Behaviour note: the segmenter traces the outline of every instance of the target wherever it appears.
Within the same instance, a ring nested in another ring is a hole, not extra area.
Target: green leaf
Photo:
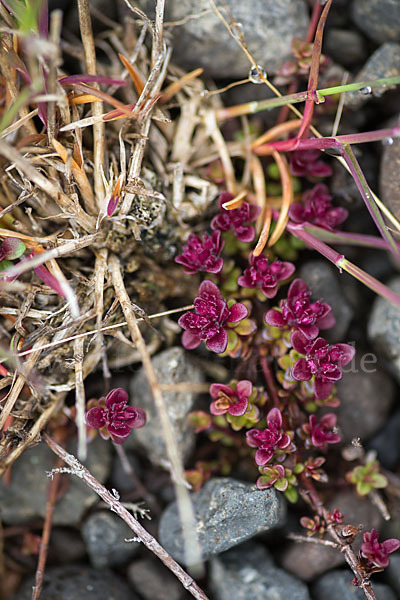
[[[384,488],[387,486],[388,482],[387,478],[383,475],[379,473],[375,474],[371,477],[371,479],[374,488]]]
[[[285,478],[281,478],[283,479],[279,479],[274,483],[274,487],[279,491],[284,492],[288,489],[288,480]]]
[[[366,483],[368,482],[360,481],[362,482],[358,482],[356,488],[358,493],[362,496],[369,494],[373,486],[372,485],[370,482]]]
[[[289,502],[293,503],[297,502],[298,498],[298,493],[296,489],[294,487],[290,486],[289,486],[287,490],[284,493],[285,496]]]

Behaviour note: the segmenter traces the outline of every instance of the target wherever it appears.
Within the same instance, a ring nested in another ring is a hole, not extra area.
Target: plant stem
[[[269,394],[273,401],[275,407],[279,408],[280,404],[274,381],[272,372],[268,363],[268,360],[266,356],[260,356],[260,363],[264,376]]]
[[[179,580],[185,588],[198,600],[208,600],[207,596],[196,583],[166,551],[157,541],[115,497],[78,461],[76,457],[70,454],[54,440],[49,435],[45,434],[44,439],[53,452],[63,460],[71,469],[73,473],[78,477],[106,502],[110,507],[111,510],[124,520],[140,539],[146,547],[150,550],[166,565]]]

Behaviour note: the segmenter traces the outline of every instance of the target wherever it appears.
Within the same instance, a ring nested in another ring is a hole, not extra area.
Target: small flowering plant
[[[360,553],[362,557],[366,559],[375,566],[381,569],[386,568],[390,563],[389,554],[400,548],[400,540],[395,538],[389,539],[379,543],[379,532],[375,529],[372,530],[363,534],[363,543],[361,546]]]
[[[297,279],[292,282],[289,288],[287,299],[281,301],[280,308],[274,309],[270,309],[265,316],[265,321],[267,325],[280,328],[291,328],[299,331],[308,339],[313,339],[317,337],[320,329],[327,329],[332,327],[335,323],[335,319],[331,311],[330,305],[320,300],[313,303],[310,302],[311,292],[305,282],[301,279]]]
[[[242,416],[247,410],[249,403],[249,399],[253,392],[253,386],[251,382],[247,380],[242,380],[237,382],[233,381],[232,380],[231,385],[227,385],[215,383],[210,386],[210,394],[213,400],[210,406],[210,412],[214,415],[220,415],[228,413],[233,416]]]
[[[302,429],[306,436],[306,447],[325,448],[327,444],[331,444],[340,442],[341,438],[336,429],[337,418],[335,414],[331,413],[328,413],[321,418],[319,422],[314,414],[310,415],[309,422],[303,425]]]
[[[322,155],[321,151],[316,149],[295,151],[290,153],[290,170],[293,175],[299,177],[306,177],[311,179],[329,177],[332,173],[332,168],[321,159]]]
[[[250,252],[249,261],[249,267],[245,269],[244,273],[238,279],[238,284],[242,287],[252,289],[257,289],[261,300],[268,298],[274,298],[277,294],[280,283],[290,278],[296,269],[293,264],[289,262],[282,262],[275,259],[271,264],[266,256],[255,256]]]
[[[183,253],[175,258],[175,262],[182,265],[185,273],[192,274],[204,271],[211,273],[219,273],[223,266],[223,260],[220,256],[224,243],[222,239],[220,231],[214,231],[210,236],[207,232],[201,237],[195,234],[190,235],[183,249]]]
[[[213,352],[221,353],[226,350],[228,343],[228,328],[233,327],[248,316],[248,308],[243,304],[238,302],[232,301],[227,302],[222,296],[217,286],[209,280],[204,280],[199,288],[198,294],[193,303],[196,312],[188,312],[181,316],[178,323],[185,331],[182,337],[183,346],[187,349],[192,349],[196,348],[205,340],[207,348]]]
[[[211,228],[217,231],[224,232],[231,231],[239,242],[253,242],[255,235],[254,227],[250,224],[256,220],[260,212],[260,208],[245,201],[242,204],[239,208],[228,210],[224,209],[224,204],[235,197],[228,192],[225,191],[220,194],[219,201],[219,214],[215,216],[211,222]]]
[[[360,465],[356,467],[350,472],[346,476],[349,481],[356,486],[356,491],[360,496],[364,496],[370,493],[374,489],[381,489],[386,487],[388,483],[387,478],[379,472],[379,464],[377,460],[371,460],[364,465]]]
[[[267,422],[268,426],[264,430],[256,429],[252,429],[246,433],[246,440],[248,445],[254,448],[258,448],[255,455],[255,460],[258,466],[264,465],[270,461],[274,455],[281,456],[294,451],[295,447],[292,442],[293,432],[287,432],[282,429],[283,421],[281,411],[277,408],[272,408],[267,415]]]
[[[296,202],[292,204],[289,210],[289,218],[296,223],[302,223],[307,222],[330,231],[335,231],[346,219],[349,213],[346,209],[339,207],[336,208],[332,206],[332,198],[329,192],[328,187],[324,184],[318,184],[314,187],[303,194],[302,203]]]
[[[94,399],[89,401],[87,405],[86,422],[88,426],[99,430],[100,435],[105,439],[111,438],[114,443],[118,444],[122,444],[130,434],[132,429],[143,427],[146,423],[146,413],[142,408],[128,405],[129,397],[127,392],[122,388],[117,388],[110,391],[105,398],[103,397],[98,400]]]

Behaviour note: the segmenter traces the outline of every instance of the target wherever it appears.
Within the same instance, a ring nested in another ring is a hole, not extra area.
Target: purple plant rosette
[[[324,338],[320,337],[311,341],[304,336],[300,331],[295,331],[291,337],[291,342],[294,349],[299,353],[306,356],[298,360],[294,365],[291,373],[293,378],[299,381],[308,381],[314,377],[314,391],[315,395],[318,400],[326,400],[331,394],[334,383],[342,378],[342,373],[341,368],[349,363],[353,358],[356,350],[351,346],[347,344],[338,344],[330,345]]]
[[[298,278],[293,281],[289,288],[287,299],[280,301],[280,309],[271,309],[265,314],[265,324],[280,328],[287,327],[299,330],[308,339],[313,339],[317,337],[320,329],[327,329],[333,327],[336,321],[331,311],[331,306],[321,300],[311,303],[310,300],[311,292],[306,284],[302,279]]]
[[[255,235],[254,227],[250,224],[256,220],[260,212],[260,208],[245,201],[242,204],[238,209],[226,210],[223,205],[234,198],[231,193],[224,191],[220,194],[219,201],[219,205],[220,213],[214,217],[211,223],[211,229],[223,232],[232,231],[236,238],[242,242],[253,242]]]
[[[142,408],[128,405],[129,397],[127,392],[122,388],[117,388],[110,391],[106,397],[99,400],[95,400],[89,401],[88,406],[96,403],[86,413],[86,422],[88,426],[99,430],[100,435],[105,439],[111,438],[114,443],[118,444],[122,444],[130,434],[133,428],[140,428],[144,426],[146,422],[146,413]]]
[[[238,284],[242,287],[252,289],[259,288],[263,295],[271,299],[277,295],[279,283],[286,280],[291,277],[295,270],[295,266],[289,262],[282,262],[275,259],[271,264],[266,256],[256,256],[251,252],[249,258],[249,268],[245,269],[243,275],[238,278]]]
[[[239,380],[236,385],[236,389],[228,385],[215,383],[210,386],[210,394],[213,399],[213,401],[210,406],[210,412],[214,415],[222,415],[227,413],[233,416],[241,416],[245,414],[249,404],[249,399],[253,391],[253,384],[248,380]]]
[[[362,556],[375,565],[380,568],[386,568],[389,564],[390,560],[388,555],[400,548],[400,540],[395,538],[389,539],[383,542],[379,542],[379,533],[375,528],[370,531],[363,534],[363,543],[360,551]]]
[[[328,413],[321,418],[319,422],[314,414],[309,416],[309,423],[304,424],[302,428],[309,438],[308,444],[306,441],[306,446],[312,446],[316,448],[325,448],[327,444],[337,443],[341,441],[341,437],[335,430],[337,422],[337,418],[335,414],[331,413]]]
[[[225,241],[221,240],[221,231],[214,231],[210,236],[207,232],[201,237],[195,234],[190,235],[185,245],[181,254],[175,258],[175,262],[182,265],[185,273],[192,274],[204,271],[215,274],[220,272],[223,266],[223,260],[220,256]]]
[[[260,466],[267,464],[272,458],[277,450],[282,454],[293,450],[291,438],[288,433],[282,430],[282,414],[278,408],[272,408],[267,415],[267,419],[268,427],[263,430],[257,429],[252,429],[246,433],[246,441],[249,446],[258,448],[255,455],[255,462]]]
[[[303,149],[290,152],[290,171],[294,176],[301,177],[307,176],[324,178],[332,175],[332,168],[321,159],[322,154],[319,149]]]
[[[332,206],[332,198],[329,192],[328,187],[324,184],[317,184],[314,188],[303,193],[302,203],[296,202],[291,205],[289,211],[289,218],[296,223],[303,223],[307,222],[330,231],[335,231],[346,219],[348,215],[348,211],[344,208]]]
[[[195,312],[187,312],[179,318],[178,324],[185,330],[182,337],[182,344],[187,349],[195,349],[204,341],[208,349],[216,353],[221,353],[225,351],[228,343],[228,336],[227,331],[229,327],[245,319],[248,315],[248,309],[243,303],[234,303],[229,306],[227,301],[222,296],[217,286],[209,280],[205,280],[201,284],[198,291],[198,295],[193,302],[195,310]]]

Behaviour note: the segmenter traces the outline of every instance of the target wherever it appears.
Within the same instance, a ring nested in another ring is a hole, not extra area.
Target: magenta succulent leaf
[[[227,302],[222,296],[217,286],[209,280],[204,280],[199,287],[198,295],[193,302],[195,310],[195,312],[188,312],[181,316],[177,323],[185,330],[182,337],[183,346],[187,349],[193,349],[199,346],[204,340],[208,349],[217,353],[221,353],[226,350],[228,339],[227,331],[229,324],[237,323],[244,319],[248,316],[248,310],[244,304],[240,303],[233,304],[229,309]]]
[[[210,235],[205,233],[202,238],[194,233],[190,235],[183,249],[183,253],[175,258],[175,262],[183,265],[184,272],[190,274],[197,273],[201,271],[205,271],[209,273],[219,273],[223,266],[223,259],[219,256],[225,243],[221,238],[221,231],[215,231]]]
[[[220,415],[228,413],[233,416],[242,416],[247,410],[249,402],[249,398],[254,390],[251,382],[247,380],[241,380],[236,383],[235,389],[232,387],[227,385],[214,383],[210,387],[210,394],[213,399],[213,401],[210,406],[210,412],[214,415]]]
[[[308,435],[312,446],[318,448],[322,448],[326,446],[326,444],[338,443],[341,439],[339,434],[334,431],[336,427],[337,417],[332,413],[328,413],[321,418],[319,423],[315,415],[310,415],[309,419],[309,423],[302,426],[303,431]]]
[[[314,339],[318,334],[320,329],[326,329],[332,327],[335,323],[335,319],[331,311],[330,305],[320,300],[313,303],[310,302],[311,292],[305,282],[301,279],[296,279],[292,283],[289,289],[287,299],[280,302],[280,310],[276,309],[272,309],[267,312],[265,316],[265,320],[268,325],[279,327],[289,327],[300,330],[307,339]]]
[[[320,337],[310,342],[301,332],[295,331],[291,337],[291,342],[294,349],[301,354],[306,354],[305,358],[300,358],[295,364],[292,369],[292,374],[293,378],[299,381],[309,381],[314,375],[314,390],[316,398],[320,400],[324,400],[330,396],[334,383],[342,378],[342,374],[341,367],[346,365],[353,359],[356,350],[351,346],[347,344],[339,344],[329,345],[325,339]]]
[[[295,269],[294,265],[289,262],[283,262],[276,260],[270,264],[267,258],[261,255],[256,257],[250,252],[249,261],[249,268],[245,269],[243,275],[238,278],[238,284],[243,287],[253,289],[258,287],[267,298],[271,298],[275,297],[278,291],[278,286],[281,281],[285,281],[294,273]]]
[[[244,201],[240,207],[232,210],[226,210],[223,205],[235,197],[228,192],[225,191],[220,194],[219,201],[219,205],[220,213],[214,217],[211,223],[211,229],[223,232],[231,230],[239,241],[244,242],[253,242],[255,235],[254,228],[250,223],[255,221],[260,212],[260,208]]]
[[[363,535],[364,542],[361,546],[361,555],[378,567],[385,568],[389,565],[390,560],[388,555],[400,548],[400,540],[396,538],[389,539],[383,542],[379,542],[379,532],[375,529],[373,529],[369,532],[365,532]]]
[[[92,406],[86,413],[86,423],[91,427],[100,430],[100,434],[106,439],[110,437],[115,443],[122,444],[130,434],[132,428],[140,428],[144,426],[146,422],[146,412],[141,408],[128,405],[129,396],[123,388],[117,388],[110,391],[106,398],[100,398],[98,406]]]
[[[325,229],[332,231],[336,230],[346,219],[348,215],[348,210],[338,207],[336,208],[332,206],[332,198],[329,192],[328,187],[324,184],[318,184],[313,189],[309,190],[303,194],[302,203],[296,202],[292,204],[289,210],[289,218],[296,223],[302,223],[307,222]]]
[[[332,168],[321,159],[321,151],[316,149],[312,149],[310,150],[296,150],[290,153],[290,170],[293,175],[300,177],[306,176],[319,177],[328,177],[332,175]]]
[[[274,408],[269,411],[267,418],[268,427],[264,430],[252,429],[246,433],[246,441],[249,446],[258,448],[255,455],[255,460],[258,466],[264,465],[272,459],[276,450],[290,451],[291,447],[291,439],[288,433],[282,431],[282,416],[279,408]]]

